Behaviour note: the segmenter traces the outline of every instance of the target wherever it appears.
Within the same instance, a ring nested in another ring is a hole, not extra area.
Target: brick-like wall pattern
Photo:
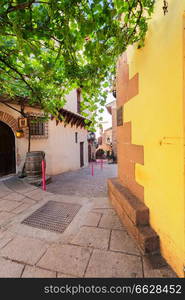
[[[112,148],[115,156],[117,157],[117,129],[116,131],[117,127],[117,112],[116,105],[112,107]]]
[[[123,122],[123,126],[117,126],[117,137],[118,167],[118,175],[123,185],[130,189],[140,200],[144,201],[144,189],[141,185],[136,182],[135,177],[135,163],[144,164],[144,151],[143,146],[139,145],[132,144],[132,126],[131,122]],[[129,66],[127,62],[126,54],[124,54],[118,62],[117,69],[117,80],[116,84],[117,104],[117,108],[123,107],[124,110],[124,104],[138,94],[139,90],[139,74],[135,74],[133,78],[129,79]]]
[[[1,111],[0,112],[0,121],[4,122],[5,123],[10,126],[14,133],[15,133],[15,132],[18,128],[18,121],[13,117],[9,114],[5,112]]]

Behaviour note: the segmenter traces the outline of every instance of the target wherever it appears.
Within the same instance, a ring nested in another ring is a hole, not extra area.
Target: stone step
[[[129,217],[135,225],[148,225],[149,223],[149,210],[143,202],[142,202],[130,192],[127,188],[122,185],[118,178],[110,178],[112,179],[108,179],[108,192],[112,192],[115,196],[117,201],[124,211],[126,211],[129,216]]]
[[[145,204],[138,199],[126,188],[121,184],[118,178],[112,178],[108,180],[108,190],[109,198],[119,217],[121,221],[128,231],[128,232],[135,240],[142,254],[147,255],[157,253],[159,253],[160,245],[159,237],[154,230],[150,227],[149,222],[149,211]]]

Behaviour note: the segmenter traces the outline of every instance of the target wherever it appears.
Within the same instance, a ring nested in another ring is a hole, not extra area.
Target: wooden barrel
[[[37,179],[42,177],[42,160],[44,159],[45,155],[46,154],[42,151],[30,151],[32,152],[27,152],[26,157],[25,166],[25,170],[27,177]]]

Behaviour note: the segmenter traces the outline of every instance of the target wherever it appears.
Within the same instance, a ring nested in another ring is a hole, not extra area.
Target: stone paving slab
[[[93,209],[102,209],[111,208],[111,206],[109,202],[107,197],[100,197],[102,198],[98,197],[100,198],[92,198],[93,204]]]
[[[94,213],[99,213],[103,215],[106,214],[104,215],[108,215],[117,216],[117,215],[114,209],[110,206],[109,208],[92,208],[91,212]]]
[[[52,177],[52,183],[47,186],[47,190],[51,192],[65,195],[69,195],[83,197],[107,197],[107,178],[111,177],[115,177],[117,173],[117,164],[112,165],[104,164],[102,170],[100,164],[94,164],[94,176],[91,175],[91,164],[87,167],[81,168],[77,170],[73,171],[66,172]]]
[[[119,253],[108,251],[99,250],[95,249],[92,255],[86,272],[85,277],[96,278],[96,277],[103,278],[126,278],[139,277],[143,277],[142,271],[142,267],[141,258],[136,256]]]
[[[110,250],[114,251],[118,251],[128,253],[130,254],[141,255],[141,254],[138,249],[135,243],[131,237],[130,237],[126,231],[114,230],[113,229],[111,233],[110,246]]]
[[[12,191],[7,192],[9,191],[4,191],[0,190],[0,199],[7,196],[8,195],[12,193]],[[1,188],[0,187],[0,189],[1,189]]]
[[[0,212],[0,226],[2,226],[9,221],[11,221],[14,216],[15,218],[15,214],[9,212],[3,211],[4,212]]]
[[[68,195],[57,194],[57,191],[55,191],[55,194],[50,192],[44,191],[40,189],[38,189],[30,192],[26,193],[26,195],[28,198],[38,202],[39,201],[46,200],[44,201],[49,201],[51,200],[59,202],[65,202],[69,203],[82,204],[80,205],[86,204],[87,200],[88,201],[90,200],[86,197],[83,197]]]
[[[12,193],[12,190],[7,187],[3,182],[0,182],[0,198],[6,196],[11,193]]]
[[[74,196],[70,195],[72,196],[66,195],[55,195],[55,200],[57,201],[71,203],[71,204],[73,203],[83,205],[88,204],[86,203],[91,201],[89,197],[88,199],[88,195],[87,197]]]
[[[125,229],[121,223],[117,215],[109,215],[104,214],[101,219],[100,224],[99,222],[99,227],[104,228],[110,229],[114,229],[125,230]]]
[[[5,181],[4,182],[4,183],[8,189],[9,188],[12,191],[20,193],[25,193],[36,189],[36,187],[32,185],[26,183],[22,180],[20,179],[16,176],[13,177]]]
[[[3,200],[16,201],[20,201],[24,199],[25,197],[25,195],[19,193],[13,192],[3,197]]]
[[[0,228],[0,237],[2,236],[2,232],[3,234],[6,230],[4,228]]]
[[[0,278],[19,278],[21,276],[24,266],[24,265],[13,262],[2,258],[0,258]]]
[[[31,206],[34,204],[29,203],[31,204],[27,203],[23,203],[11,211],[14,212],[12,213],[18,214],[23,212]]]
[[[0,248],[2,248],[6,245],[14,238],[14,234],[8,231],[4,231],[0,233]]]
[[[57,273],[57,278],[80,278],[76,276],[77,277],[74,276],[61,273]]]
[[[0,181],[0,190],[7,191],[9,191],[9,189],[4,183],[4,181]]]
[[[2,256],[16,261],[21,262],[32,265],[36,264],[37,262],[41,257],[44,253],[46,251],[47,247],[45,243],[37,239],[30,238],[19,236],[17,236],[2,249],[1,248],[0,255]]]
[[[18,235],[27,236],[25,237],[41,240],[47,244],[49,245],[56,242],[60,241],[61,237],[61,234],[40,229],[36,228],[32,228],[31,226],[23,225],[25,224],[21,224],[17,223],[19,224],[14,224],[7,228],[13,233]]]
[[[20,202],[14,201],[4,200],[0,200],[0,211],[2,211],[11,212],[12,210],[20,205]]]
[[[89,227],[83,226],[85,227],[81,227],[79,232],[72,241],[71,243],[77,245],[90,247],[102,249],[108,249],[109,240],[110,236],[110,230],[93,227]]]
[[[91,254],[92,250],[87,248],[70,245],[57,245],[57,246],[49,248],[46,253],[37,264],[37,266],[54,271],[56,271],[64,274],[68,274],[72,276],[76,276],[83,277],[85,270]]]
[[[32,191],[27,192],[26,195],[28,197],[35,200],[36,201],[38,201],[43,200],[46,194],[47,193],[42,190],[38,188]]]
[[[62,173],[58,178],[56,185],[53,185],[54,193],[49,192],[48,184],[46,193],[40,189],[29,185],[18,179],[11,178],[8,183],[0,182],[0,201],[2,209],[7,209],[12,211],[0,211],[0,277],[23,277],[56,277],[60,278],[93,277],[150,277],[163,277],[168,278],[177,276],[168,266],[158,269],[151,268],[145,261],[145,257],[141,256],[133,241],[129,238],[123,226],[120,228],[119,220],[115,211],[110,204],[106,196],[106,179],[108,168],[102,180],[102,173],[97,174],[98,169],[96,169],[96,176],[93,177],[93,182],[91,185],[91,178],[87,173],[90,171],[86,169],[71,173],[69,181],[69,174],[64,174],[64,182]],[[82,208],[79,213],[67,228],[64,233],[60,234],[52,233],[48,231],[34,228],[20,223],[28,216],[38,208],[49,200],[71,203],[81,204]],[[19,202],[19,206],[13,208],[9,202]],[[92,189],[96,189],[95,193]]]
[[[101,218],[102,214],[98,213],[95,213],[91,212],[89,213],[88,213],[84,221],[83,225],[90,226],[92,226],[97,227]]]
[[[31,206],[37,204],[37,201],[29,198],[27,197],[26,197],[20,202],[25,203],[26,203],[30,205]]]
[[[23,273],[21,277],[24,278],[56,278],[56,272],[54,272],[46,270],[33,266],[26,266]]]

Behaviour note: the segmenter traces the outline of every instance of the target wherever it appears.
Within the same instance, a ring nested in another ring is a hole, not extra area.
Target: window
[[[45,134],[45,123],[41,120],[43,119],[39,118],[33,116],[31,117],[30,118],[30,135],[33,136],[44,136]]]
[[[28,138],[29,138],[29,133],[31,138],[32,139],[47,139],[48,137],[48,121],[46,121],[43,114],[41,113],[30,112],[28,116],[28,123],[29,127],[26,128],[25,133],[25,137]],[[30,128],[30,133],[29,131]]]
[[[79,88],[75,91],[77,91],[77,113],[79,113],[80,115],[81,110],[80,106],[81,96],[81,89]]]
[[[78,134],[79,133],[75,132],[75,143],[78,143]]]

